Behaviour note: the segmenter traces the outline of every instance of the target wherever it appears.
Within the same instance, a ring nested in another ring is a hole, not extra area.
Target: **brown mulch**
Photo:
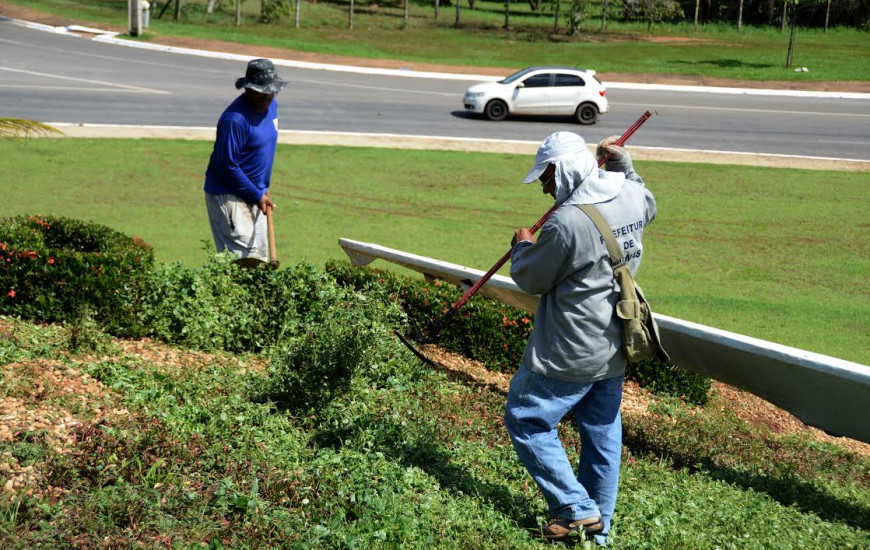
[[[516,71],[519,67],[510,68],[463,66],[384,59],[373,59],[323,54],[278,48],[185,37],[160,36],[152,32],[151,42],[169,46],[225,52],[276,59],[291,59],[296,61],[390,69],[406,69],[418,71],[493,76],[506,76]],[[658,84],[796,90],[870,93],[870,82],[856,81],[828,82],[788,82],[776,81],[768,82],[684,75],[617,73],[597,73],[601,81]],[[84,20],[78,20],[37,11],[24,7],[0,2],[0,16],[57,26],[81,25],[86,27],[94,25]],[[647,41],[691,44],[705,42],[709,39],[686,37],[644,37]],[[99,29],[123,33],[128,30],[122,27],[100,24]]]
[[[831,436],[823,431],[807,425],[788,412],[750,393],[740,390],[717,381],[713,381],[709,407],[728,408],[739,418],[751,426],[766,428],[775,434],[801,434],[817,441],[836,444],[852,452],[870,458],[870,444],[848,438]],[[443,350],[432,345],[428,345],[421,348],[424,354],[435,362],[437,367],[450,375],[451,379],[468,381],[473,383],[485,385],[506,394],[511,375],[487,370],[483,364]],[[647,414],[649,404],[652,400],[652,395],[632,380],[626,380],[624,384],[622,411],[625,416],[640,415]]]

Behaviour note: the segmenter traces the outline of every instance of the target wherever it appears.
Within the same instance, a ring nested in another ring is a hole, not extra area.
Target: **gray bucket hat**
[[[263,94],[276,94],[286,86],[287,82],[279,77],[273,63],[267,59],[254,59],[249,62],[247,68],[245,77],[237,79],[235,85],[236,89],[247,88]]]

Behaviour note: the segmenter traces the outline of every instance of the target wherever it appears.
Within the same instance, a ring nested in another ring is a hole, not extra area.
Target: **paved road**
[[[870,98],[851,99],[637,90],[610,87],[611,111],[594,127],[581,127],[559,118],[529,118],[495,123],[469,117],[461,110],[461,97],[470,81],[415,78],[281,67],[281,75],[293,82],[280,96],[282,129],[321,131],[368,132],[537,141],[554,130],[569,129],[588,135],[590,140],[622,132],[646,109],[656,110],[659,115],[631,140],[638,146],[799,155],[870,160]],[[212,127],[223,108],[237,95],[232,82],[244,72],[244,62],[138,49],[102,43],[90,39],[31,30],[0,19],[0,101],[2,116],[27,118],[48,122],[135,124]]]

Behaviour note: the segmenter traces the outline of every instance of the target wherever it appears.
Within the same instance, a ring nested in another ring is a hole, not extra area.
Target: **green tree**
[[[581,32],[581,26],[588,4],[588,0],[572,0],[571,6],[571,10],[569,14],[569,34],[572,36],[578,36]]]

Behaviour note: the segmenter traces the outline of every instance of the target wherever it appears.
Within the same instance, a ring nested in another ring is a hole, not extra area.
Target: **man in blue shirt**
[[[235,84],[237,89],[244,88],[244,92],[225,109],[218,122],[215,142],[206,173],[204,189],[208,215],[216,247],[219,252],[229,250],[241,258],[268,259],[268,250],[266,216],[267,210],[276,207],[270,197],[269,189],[278,133],[278,122],[276,94],[288,84],[279,77],[273,63],[267,59],[253,59],[248,64],[245,77],[238,79]]]

